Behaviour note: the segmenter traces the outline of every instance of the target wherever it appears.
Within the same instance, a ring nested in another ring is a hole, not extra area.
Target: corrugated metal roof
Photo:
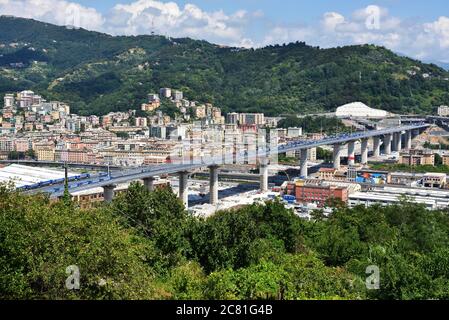
[[[52,169],[46,168],[27,166],[17,164],[13,164],[6,167],[0,169],[0,183],[4,183],[11,182],[15,183],[15,187],[20,187],[28,185],[32,185],[41,182],[58,179],[64,178],[65,175],[63,170]],[[69,177],[77,175],[77,173],[69,172]]]

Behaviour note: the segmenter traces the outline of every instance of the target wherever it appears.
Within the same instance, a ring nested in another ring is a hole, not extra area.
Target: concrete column
[[[387,155],[391,155],[391,149],[392,139],[392,135],[390,134],[386,134],[384,137],[384,153]]]
[[[379,138],[378,136],[373,138],[374,150],[374,157],[379,157],[380,155],[380,149],[381,141],[380,136]]]
[[[401,151],[402,142],[401,141],[401,132],[398,132],[393,134],[393,145],[392,147],[393,151]]]
[[[355,141],[350,141],[348,144],[348,165],[350,166],[354,166],[355,164]]]
[[[368,164],[368,139],[362,139],[361,152],[361,163],[364,165]]]
[[[397,146],[397,150],[398,152],[402,150],[402,132],[398,132],[397,137],[398,135]]]
[[[268,190],[268,162],[266,158],[264,158],[260,160],[259,168],[260,174],[260,190],[263,192],[267,192]]]
[[[210,173],[210,204],[215,205],[217,204],[218,200],[218,166],[211,166],[209,167]]]
[[[153,177],[148,177],[143,179],[144,185],[147,189],[148,191],[153,192],[154,190],[154,181],[157,180]]]
[[[407,132],[406,130],[405,139],[405,148],[407,149],[411,149],[412,147],[412,135],[410,130],[408,130]]]
[[[341,163],[341,145],[339,144],[334,144],[333,149],[334,147],[333,156],[333,164],[335,169],[340,169]]]
[[[391,145],[392,151],[398,151],[397,148],[397,133],[393,133],[392,136],[392,147]]]
[[[187,210],[188,206],[188,172],[179,172],[179,198],[182,200]]]
[[[113,201],[114,195],[114,190],[116,187],[116,185],[106,185],[108,186],[103,186],[104,194],[104,202],[109,203],[110,203]]]
[[[307,178],[308,176],[308,156],[309,150],[307,149],[303,149],[301,150],[300,165],[300,176],[304,178]]]

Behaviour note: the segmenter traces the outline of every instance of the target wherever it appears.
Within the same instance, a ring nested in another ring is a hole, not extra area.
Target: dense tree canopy
[[[403,203],[388,207],[348,208],[340,203],[328,217],[317,211],[311,221],[301,219],[277,201],[256,204],[236,210],[221,212],[207,219],[194,218],[187,213],[170,188],[160,189],[150,193],[141,184],[132,184],[128,191],[118,196],[111,205],[104,205],[88,210],[79,209],[73,202],[52,202],[44,195],[32,196],[24,195],[5,186],[0,186],[0,298],[9,299],[225,299],[449,299],[449,252],[447,245],[449,238],[449,217],[447,211],[430,211],[421,206],[409,203],[404,198]],[[80,290],[69,290],[64,286],[67,278],[66,267],[75,265],[80,269]],[[378,266],[380,273],[380,290],[370,290],[365,286],[367,266]]]
[[[151,299],[163,297],[163,292],[155,282],[154,272],[147,262],[157,258],[152,242],[138,235],[134,230],[125,228],[106,210],[94,210],[86,211],[75,209],[62,203],[51,203],[46,196],[29,197],[10,191],[2,185],[0,191],[0,297],[19,299],[120,299]],[[69,276],[65,270],[71,266],[78,266],[80,275],[80,291],[71,291],[66,288],[66,280]]]

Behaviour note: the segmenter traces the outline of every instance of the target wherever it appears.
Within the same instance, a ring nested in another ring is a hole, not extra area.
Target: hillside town
[[[159,94],[148,94],[148,103],[141,105],[141,110],[147,114],[155,113],[147,116],[136,116],[137,110],[110,113],[100,117],[95,115],[81,116],[70,112],[70,106],[65,103],[56,101],[47,102],[43,97],[29,90],[5,95],[3,108],[0,118],[0,160],[33,158],[38,161],[98,164],[107,164],[119,166],[136,166],[165,163],[170,162],[170,155],[176,154],[179,140],[198,139],[205,136],[203,129],[193,130],[197,127],[226,132],[237,137],[242,137],[242,132],[255,131],[261,126],[276,120],[265,119],[263,114],[228,114],[227,119],[223,116],[220,109],[210,104],[200,104],[184,99],[181,91],[162,88]],[[157,110],[161,105],[161,97],[178,107],[180,117],[174,118]]]
[[[318,142],[329,138],[329,134],[321,132],[306,132],[300,127],[276,128],[283,117],[267,117],[262,113],[229,113],[223,116],[221,109],[210,104],[185,99],[182,91],[162,87],[158,94],[150,93],[146,102],[138,109],[98,116],[82,116],[72,113],[68,103],[56,101],[47,102],[45,98],[30,90],[5,95],[0,120],[0,159],[6,162],[0,172],[2,181],[15,180],[18,187],[28,188],[26,178],[35,174],[32,184],[44,180],[48,173],[47,169],[34,168],[32,173],[23,174],[33,162],[50,165],[69,164],[74,168],[85,165],[122,169],[152,167],[156,165],[189,163],[193,161],[206,161],[219,155],[231,157],[221,170],[220,194],[226,194],[229,188],[237,188],[240,192],[211,201],[202,179],[209,176],[207,170],[197,170],[185,202],[196,215],[209,215],[218,210],[265,198],[281,197],[287,206],[307,217],[311,210],[327,207],[328,201],[336,199],[350,205],[382,203],[391,204],[400,201],[399,195],[407,195],[430,208],[438,208],[449,204],[445,197],[449,194],[446,172],[438,172],[437,167],[449,166],[449,151],[434,148],[446,140],[445,131],[433,126],[413,137],[413,144],[402,149],[403,142],[394,136],[388,151],[385,138],[382,153],[376,150],[376,140],[370,141],[364,146],[362,140],[355,142],[351,150],[342,149],[337,159],[332,147],[309,147],[305,155],[301,150],[290,151],[270,159],[270,182],[261,193],[247,185],[259,180],[257,173],[260,159],[247,156],[274,141],[277,147],[298,141]],[[337,117],[351,130],[383,129],[396,126],[407,120],[387,112],[371,108],[358,101],[338,108],[332,117]],[[74,192],[73,197],[85,208],[105,197],[103,188],[94,188],[90,191]],[[180,185],[177,177],[159,179],[157,184]],[[170,104],[177,109],[171,116],[163,111],[163,104]],[[449,110],[447,106],[439,106],[438,115],[444,118]],[[114,189],[116,193],[126,191],[128,184],[121,184]],[[363,148],[369,151],[370,163],[363,156]],[[248,157],[236,162],[236,153]],[[427,169],[416,173],[413,168]],[[326,159],[323,154],[328,153],[332,159]],[[271,135],[267,141],[267,129]]]

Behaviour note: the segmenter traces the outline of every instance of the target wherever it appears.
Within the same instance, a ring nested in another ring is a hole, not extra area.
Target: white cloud
[[[187,4],[182,8],[178,6],[175,2],[164,2],[152,0],[139,0],[128,5],[120,4],[116,5],[107,17],[108,22],[105,29],[112,34],[125,34],[129,35],[148,34],[153,31],[159,34],[166,34],[176,37],[190,37],[204,39],[218,43],[231,44],[249,43],[248,39],[244,39],[244,29],[247,19],[247,11],[240,10],[231,15],[226,15],[223,11],[207,12],[195,5],[191,4]]]
[[[331,31],[329,32],[335,31],[336,27],[342,24],[346,21],[345,20],[344,16],[338,13],[334,12],[328,12],[323,15],[322,24],[326,31]]]
[[[60,25],[73,25],[91,30],[100,31],[116,35],[128,35],[149,34],[153,31],[159,34],[165,34],[176,37],[189,37],[203,39],[222,44],[237,45],[246,45],[253,44],[252,40],[244,36],[244,29],[249,18],[257,18],[262,12],[257,12],[250,15],[244,10],[239,10],[229,16],[220,10],[212,12],[207,12],[193,4],[187,4],[182,8],[175,2],[168,2],[152,0],[138,0],[129,4],[116,4],[107,14],[103,15],[94,9],[85,7],[73,2],[62,0],[0,0],[0,14],[31,18]]]
[[[441,17],[436,21],[432,23],[428,23],[424,25],[424,30],[431,35],[436,36],[440,46],[443,49],[449,48],[449,18],[445,16]]]
[[[71,25],[91,30],[99,30],[104,22],[101,14],[94,9],[85,7],[73,2],[57,0],[0,0],[0,14],[5,15],[12,15],[27,18],[31,18],[60,25]]]
[[[318,26],[310,26],[284,27],[278,26],[270,31],[260,43],[262,45],[284,42],[304,41],[308,43],[322,47],[331,47],[355,44],[375,44],[383,46],[400,53],[406,54],[412,57],[420,59],[447,61],[447,48],[449,48],[449,17],[441,17],[436,21],[428,23],[421,23],[414,21],[405,21],[390,15],[387,9],[376,6],[370,6],[356,11],[351,16],[346,17],[337,12],[330,12],[324,13]],[[374,25],[377,18],[378,26]]]

